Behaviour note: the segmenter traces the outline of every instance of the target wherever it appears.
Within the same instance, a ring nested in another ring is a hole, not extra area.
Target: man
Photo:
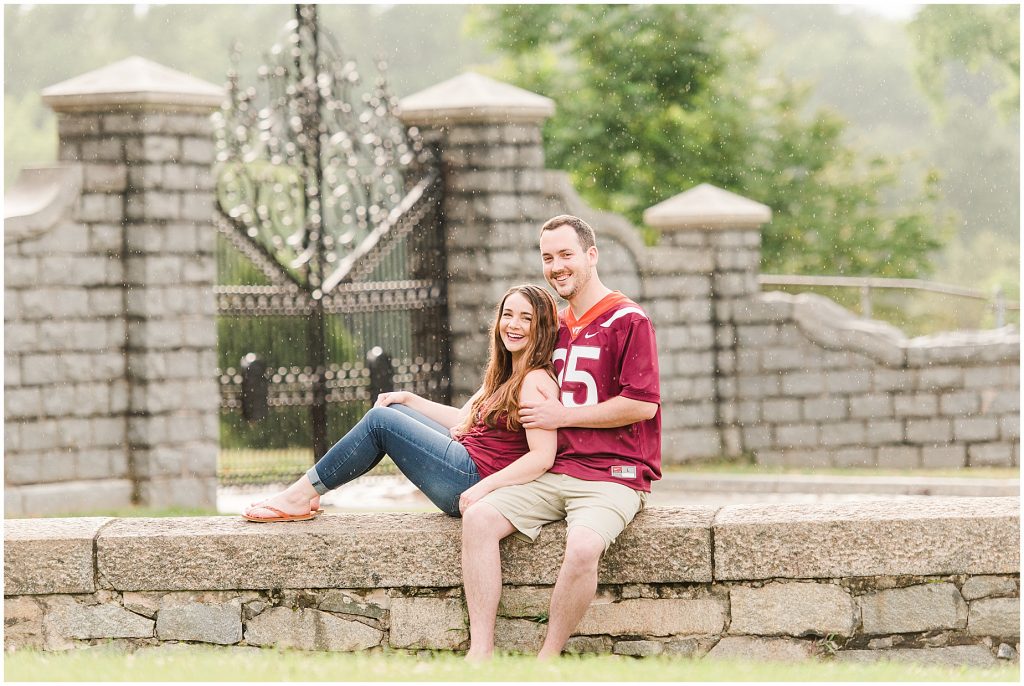
[[[550,471],[530,483],[497,489],[475,503],[464,503],[462,560],[470,626],[471,645],[467,660],[487,660],[493,651],[494,629],[501,591],[500,540],[511,534],[534,541],[545,523],[567,519],[566,551],[552,595],[546,637],[538,657],[544,659],[559,655],[596,593],[598,564],[603,553],[645,504],[651,481],[660,479],[660,393],[654,328],[641,308],[623,295],[604,286],[597,273],[598,255],[593,228],[577,217],[562,214],[545,223],[539,236],[545,279],[570,305],[560,313],[560,332],[553,359],[562,397],[521,405],[520,419],[526,428],[558,429],[558,451]]]

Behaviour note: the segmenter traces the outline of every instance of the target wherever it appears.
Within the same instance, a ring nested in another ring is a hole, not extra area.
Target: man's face
[[[592,276],[597,257],[596,246],[584,251],[575,230],[571,226],[563,225],[557,228],[543,232],[540,238],[540,244],[543,266],[543,272],[546,279],[561,297],[570,301],[585,289]]]

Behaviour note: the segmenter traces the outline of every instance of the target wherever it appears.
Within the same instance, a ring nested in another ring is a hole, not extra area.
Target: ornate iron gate
[[[298,5],[283,45],[275,46],[269,63],[259,68],[259,88],[241,88],[236,69],[229,74],[229,102],[218,122],[218,328],[221,399],[221,462],[219,472],[222,484],[289,480],[302,472],[366,411],[379,389],[408,389],[443,403],[450,399],[444,246],[440,178],[433,157],[414,130],[407,130],[394,115],[395,100],[388,94],[383,68],[372,87],[363,90],[354,62],[344,60],[332,36],[318,27],[316,5]]]

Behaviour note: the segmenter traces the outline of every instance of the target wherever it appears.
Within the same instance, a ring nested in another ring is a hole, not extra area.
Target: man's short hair
[[[541,228],[540,235],[549,230],[553,230],[565,225],[572,227],[576,233],[579,241],[584,252],[596,245],[596,238],[595,233],[591,226],[581,219],[575,216],[566,214],[556,216],[548,220]]]

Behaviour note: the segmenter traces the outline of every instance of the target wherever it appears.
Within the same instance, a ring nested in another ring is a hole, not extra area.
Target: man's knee
[[[509,534],[512,527],[509,521],[492,505],[482,502],[477,502],[468,508],[462,515],[463,539],[478,540],[495,538],[500,540]]]
[[[566,541],[566,550],[563,564],[568,568],[579,571],[585,571],[596,568],[605,549],[604,539],[595,531],[584,526],[575,526],[568,531]]]

